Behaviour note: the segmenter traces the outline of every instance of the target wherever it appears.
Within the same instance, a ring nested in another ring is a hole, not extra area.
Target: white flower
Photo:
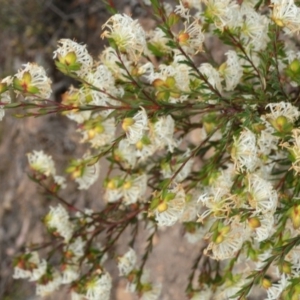
[[[55,169],[54,162],[51,156],[47,155],[42,151],[38,151],[34,150],[33,153],[28,153],[27,156],[31,169],[46,176],[55,175],[56,171]]]
[[[223,218],[227,215],[230,211],[232,207],[235,207],[236,203],[234,195],[227,194],[223,194],[223,192],[222,188],[215,188],[210,191],[210,193],[200,195],[198,202],[202,202],[203,206],[204,206],[208,209],[202,213],[199,217],[198,221],[202,223],[205,219],[205,218],[212,214],[214,217]]]
[[[238,5],[235,1],[231,0],[203,0],[206,6],[205,15],[212,19],[215,25],[218,29],[223,30],[225,26],[230,27],[235,27],[238,23],[239,25],[239,13],[238,15],[239,7]]]
[[[289,149],[288,150],[292,156],[293,160],[291,169],[293,169],[297,174],[300,173],[300,129],[296,128],[292,130],[292,139],[290,143],[288,142],[282,143],[281,146],[287,149]]]
[[[15,266],[14,271],[13,278],[16,279],[23,278],[21,279],[29,278],[30,281],[36,281],[42,276],[45,274],[47,267],[47,262],[44,260],[40,261],[38,254],[36,251],[27,254],[28,259],[25,259],[25,264],[17,265]],[[28,264],[29,268],[26,267]]]
[[[123,139],[119,142],[118,146],[118,150],[117,148],[114,153],[114,157],[117,161],[121,162],[126,166],[134,167],[136,163],[137,157],[136,149],[134,145],[130,143],[127,139]]]
[[[271,287],[267,289],[267,296],[266,300],[275,300],[279,299],[280,296],[283,291],[284,290],[288,287],[290,283],[289,284],[288,277],[284,274],[282,274],[280,279],[278,283],[272,284],[272,286]]]
[[[122,97],[124,93],[123,88],[115,84],[115,78],[112,72],[109,67],[101,63],[93,72],[88,73],[86,77],[86,81],[92,86],[83,88],[87,91],[84,93],[88,95],[85,97],[91,101],[87,104],[100,106],[113,105],[117,105],[120,103],[114,98]],[[108,109],[104,112],[109,112],[113,110]]]
[[[137,259],[135,251],[131,248],[130,248],[128,252],[126,252],[123,256],[119,257],[118,258],[118,263],[119,275],[122,276],[126,276],[134,269],[136,265]]]
[[[232,147],[231,156],[234,162],[236,170],[241,171],[245,169],[250,172],[254,171],[258,165],[259,161],[257,153],[258,150],[256,144],[256,139],[255,134],[251,131],[249,129],[245,128],[240,134],[238,138],[234,138],[233,149]]]
[[[219,71],[224,78],[225,80],[226,86],[225,90],[230,91],[234,90],[237,85],[240,81],[240,80],[243,75],[243,69],[241,66],[238,56],[236,52],[232,50],[228,50],[225,54],[227,57],[227,61],[222,65],[221,66]]]
[[[22,93],[25,93],[25,100],[34,100],[49,99],[52,92],[51,87],[51,81],[46,75],[44,68],[34,63],[28,63],[24,65],[23,64],[23,68],[19,70],[14,79],[13,82],[15,90]]]
[[[148,42],[160,51],[160,52],[165,53],[170,53],[172,52],[172,48],[168,46],[168,44],[170,41],[170,40],[166,35],[163,30],[162,30],[159,28],[155,28],[155,30],[154,30],[149,33]]]
[[[189,20],[190,16],[191,18],[189,6],[187,4],[186,6],[186,1],[182,0],[180,0],[179,5],[176,5],[174,12],[175,13],[179,15],[183,18]]]
[[[202,63],[199,69],[200,72],[206,77],[209,84],[215,89],[220,92],[222,92],[222,89],[220,76],[217,70],[212,67],[213,66],[208,63]]]
[[[254,209],[258,212],[264,213],[271,212],[271,213],[275,211],[277,206],[278,196],[276,190],[274,190],[270,182],[263,179],[256,174],[248,175],[248,202],[250,207]]]
[[[53,58],[58,58],[59,62],[68,65],[69,63],[68,59],[68,55],[75,55],[75,57],[71,57],[76,61],[72,62],[78,64],[78,70],[74,70],[73,72],[78,75],[78,76],[83,78],[89,73],[91,69],[93,64],[93,60],[91,56],[89,54],[86,48],[86,45],[81,45],[69,39],[62,39],[58,41],[58,45],[59,45],[58,49],[54,51],[54,55]]]
[[[28,153],[27,156],[30,167],[33,171],[43,175],[47,177],[52,176],[55,183],[57,185],[62,189],[66,187],[65,178],[61,176],[56,175],[56,172],[53,159],[50,155],[46,155],[43,151],[38,151],[34,150],[32,153]]]
[[[105,189],[104,200],[109,203],[113,203],[119,200],[122,196],[122,192],[120,188],[118,187],[108,186],[106,190]]]
[[[117,54],[116,50],[111,47],[108,47],[102,51],[101,56],[101,61],[112,73],[115,78],[124,81],[128,81],[127,76],[128,76],[127,71],[130,73],[133,68],[133,62],[127,58],[127,56],[121,53],[122,54]],[[125,71],[123,67],[122,69],[119,64],[122,62],[126,69]]]
[[[234,257],[236,254],[241,248],[245,239],[247,238],[247,236],[240,223],[239,223],[235,221],[230,225],[230,229],[229,232],[223,235],[222,236],[222,241],[220,242],[211,242],[208,246],[204,251],[204,253],[214,259],[218,260],[222,260]]]
[[[84,106],[89,104],[87,100],[88,99],[89,99],[88,95],[86,93],[87,89],[82,88],[80,89],[75,88],[71,86],[68,91],[63,94],[62,97],[62,105],[64,105],[67,109],[63,114],[67,116],[70,119],[80,124],[89,119],[91,115],[91,110],[80,110],[79,108],[80,106]],[[74,108],[72,109],[69,108]]]
[[[155,215],[155,219],[158,223],[158,226],[171,226],[175,224],[181,217],[184,211],[185,207],[185,193],[183,188],[179,185],[168,191],[167,198],[169,194],[171,199],[172,200],[166,199],[161,199],[164,201],[156,207],[154,211]]]
[[[192,222],[196,220],[198,213],[198,200],[199,196],[198,194],[194,192],[192,195],[187,195],[186,204],[183,214],[180,220],[182,222]]]
[[[285,33],[289,34],[290,35],[294,33],[299,33],[300,31],[300,9],[294,4],[294,0],[272,0],[271,2],[273,5],[272,4],[273,10],[271,19],[279,26],[284,28]]]
[[[78,261],[84,254],[86,243],[87,242],[83,240],[81,236],[78,237],[73,240],[72,238],[72,242],[68,244],[68,245],[64,247],[64,251],[68,251],[68,255],[73,263],[77,263]]]
[[[243,42],[244,47],[249,51],[250,50],[260,51],[265,49],[269,40],[268,31],[269,19],[265,16],[255,11],[253,7],[243,2],[241,9],[241,15],[242,17],[240,27],[241,34],[241,38]]]
[[[70,169],[74,168],[76,170],[72,173],[74,180],[79,184],[78,189],[88,189],[91,185],[95,183],[99,176],[100,170],[100,166],[99,161],[95,163],[91,162],[91,157],[87,154],[82,157],[84,158],[79,160],[73,161],[73,164],[77,165],[79,169],[79,170],[75,167],[70,166]]]
[[[270,155],[273,149],[274,151],[278,150],[278,145],[279,137],[275,135],[274,136],[275,131],[274,127],[272,127],[270,123],[264,120],[263,121],[264,126],[265,124],[265,129],[261,130],[260,134],[257,136],[257,140],[258,152],[260,156],[265,156]]]
[[[283,116],[287,118],[289,122],[293,123],[299,118],[300,114],[300,113],[297,107],[288,102],[280,101],[282,102],[276,103],[270,103],[267,105],[266,106],[266,110],[268,107],[271,111],[271,113],[270,114],[266,114],[266,116],[268,119],[275,120],[279,117]]]
[[[115,14],[102,26],[102,29],[106,28],[109,30],[103,31],[102,38],[106,37],[107,38],[113,39],[117,46],[119,51],[128,54],[130,60],[137,61],[146,48],[146,38],[145,33],[143,29],[139,24],[137,20],[134,20],[127,15]]]
[[[192,71],[191,67],[184,63],[182,63],[186,61],[186,57],[177,49],[173,49],[174,54],[173,61],[171,65],[174,71],[174,76],[176,83],[176,88],[181,91],[184,92],[190,92],[190,81],[195,78],[191,75],[191,71]],[[188,96],[187,95],[178,95],[177,97],[179,96],[179,101],[182,102],[186,100]]]
[[[54,177],[53,175],[54,182],[58,185],[63,189],[66,188],[66,179],[62,176],[55,175]]]
[[[122,191],[123,201],[125,205],[129,205],[135,203],[143,197],[144,197],[146,192],[147,186],[147,177],[146,173],[141,175],[134,177],[136,176],[134,176],[127,178],[126,179],[122,186]]]
[[[51,294],[56,290],[57,290],[62,283],[62,279],[60,275],[57,271],[53,271],[52,274],[52,280],[48,279],[48,281],[46,284],[42,284],[40,283],[36,285],[36,294],[42,297],[43,297],[47,296]]]
[[[69,284],[76,280],[80,275],[80,271],[78,266],[70,264],[64,264],[63,266],[63,270],[61,276],[62,276],[61,283],[64,284]]]
[[[183,63],[181,63],[187,59],[177,50],[173,50],[174,56],[172,64],[168,65],[160,64],[158,68],[160,70],[157,72],[153,72],[153,71],[149,64],[144,66],[144,68],[148,67],[148,69],[143,69],[149,74],[144,74],[145,79],[149,82],[156,87],[156,93],[157,97],[163,97],[166,91],[169,91],[169,94],[167,98],[168,102],[172,103],[183,102],[187,100],[188,96],[186,92],[190,92],[190,74],[191,70],[190,67]]]
[[[102,90],[111,90],[115,85],[115,78],[114,78],[112,73],[107,66],[106,66],[102,64],[98,66],[97,66],[96,70],[92,72],[87,75],[86,81],[94,87],[95,87]]]
[[[191,155],[191,151],[188,149],[186,152],[181,155],[177,157],[173,157],[171,162],[164,163],[162,166],[161,172],[164,178],[172,178],[181,167],[181,169],[178,173],[173,180],[175,181],[173,182],[181,182],[186,178],[188,177],[192,170],[192,167],[194,163],[193,157],[192,159]]]
[[[81,133],[83,137],[82,137],[81,141],[82,143],[86,142],[90,143],[92,148],[99,148],[106,145],[111,143],[114,140],[116,127],[114,118],[105,118],[104,114],[99,113],[93,115],[90,119],[81,124],[77,131]]]
[[[151,135],[151,131],[146,131],[142,138],[136,143],[134,151],[136,156],[138,159],[138,163],[143,162],[148,158],[152,156],[158,149],[162,149],[159,147],[163,147],[163,145],[162,144],[158,144],[156,139],[154,135]],[[152,125],[150,122],[149,127]]]
[[[174,148],[178,146],[179,142],[174,138],[175,124],[174,120],[173,119],[169,114],[168,116],[164,116],[160,117],[155,122],[153,127],[152,125],[154,143],[158,145],[159,148],[163,148],[164,146],[168,146],[168,150],[173,153]],[[153,125],[153,123],[150,124]]]
[[[110,294],[112,286],[112,281],[110,275],[106,272],[100,275],[94,275],[86,284],[86,289],[87,289],[85,297],[89,300],[109,300],[110,298]]]
[[[254,238],[259,242],[263,241],[270,237],[274,232],[274,217],[272,213],[267,213],[260,216],[257,216],[258,220],[259,220],[260,224],[257,228],[253,229],[254,233]]]
[[[212,194],[218,194],[220,198],[221,197],[230,194],[231,189],[234,182],[233,180],[235,175],[236,175],[234,167],[234,165],[230,163],[226,165],[226,169],[223,169],[219,170],[219,174],[216,178],[212,178],[211,191]]]
[[[136,143],[143,137],[144,131],[148,129],[148,119],[147,114],[144,108],[141,107],[141,110],[137,113],[131,118],[126,118],[123,120],[122,127],[126,134],[128,140],[131,144],[135,144]]]
[[[63,206],[59,204],[57,207],[50,207],[50,211],[45,217],[44,221],[46,225],[49,229],[55,230],[60,236],[64,238],[66,243],[70,240],[73,234],[73,230],[74,226],[73,225],[70,221],[69,218],[70,218],[68,212],[65,210]]]
[[[184,31],[179,33],[178,38],[178,39],[184,50],[187,54],[191,55],[195,55],[198,53],[203,51],[203,45],[205,37],[203,32],[202,31],[202,26],[200,20],[196,19],[195,21],[190,24],[186,23],[185,24],[185,29]]]

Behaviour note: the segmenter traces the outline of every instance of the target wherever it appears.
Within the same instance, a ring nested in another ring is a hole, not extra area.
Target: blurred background
[[[79,144],[79,137],[76,132],[75,124],[66,118],[56,114],[37,118],[15,119],[8,110],[0,126],[0,299],[11,300],[37,300],[34,284],[26,281],[12,279],[12,258],[24,250],[25,245],[43,241],[48,237],[40,220],[48,211],[49,206],[58,204],[46,196],[27,176],[28,170],[26,154],[33,150],[42,150],[52,155],[57,167],[57,173],[62,174],[68,160],[73,157],[79,158],[84,151],[84,146]],[[60,96],[68,87],[71,81],[56,71],[52,58],[59,39],[68,38],[87,45],[89,51],[95,58],[99,55],[105,44],[100,37],[102,25],[110,16],[102,0],[0,0],[0,78],[15,74],[22,64],[29,62],[35,62],[45,67],[47,73],[52,80],[55,100],[60,102]],[[180,226],[159,233],[155,240],[156,246],[147,267],[151,272],[154,280],[163,284],[162,300],[185,300],[184,291],[191,266],[201,246],[188,245],[183,239]],[[100,208],[102,187],[101,177],[89,192],[79,192],[72,184],[62,195],[71,203],[85,207]],[[153,28],[155,23],[142,8],[138,0],[113,0],[119,12],[128,14],[139,19],[144,28]],[[118,279],[116,266],[114,262],[106,266],[115,280],[111,300],[130,300],[136,299],[125,291],[126,282]],[[53,295],[47,299],[71,299],[66,289]],[[141,254],[145,246],[146,235],[142,231],[136,250]],[[130,233],[126,232],[121,241],[120,255],[127,251],[126,242]]]

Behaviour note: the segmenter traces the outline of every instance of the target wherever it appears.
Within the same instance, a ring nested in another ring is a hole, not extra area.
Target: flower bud
[[[259,218],[255,217],[251,217],[253,218],[249,218],[248,221],[249,226],[251,229],[255,229],[260,227],[261,226],[261,222],[260,222]]]
[[[59,56],[59,62],[63,64],[68,65],[68,66],[73,64],[76,63],[77,59],[77,57],[75,53],[75,52],[72,51],[67,54],[68,55],[63,56]]]
[[[124,181],[123,188],[127,190],[131,188],[132,187],[132,183],[130,180],[125,182]]]
[[[261,283],[261,284],[263,288],[268,289],[272,286],[272,284],[270,280],[266,278],[264,278]]]
[[[96,135],[97,134],[95,129],[92,129],[88,131],[88,139],[90,139],[90,140],[94,138]]]
[[[189,38],[189,34],[187,32],[183,32],[179,34],[178,38],[178,42],[182,45],[186,45],[188,42]]]
[[[273,119],[269,120],[269,121],[274,128],[279,132],[283,133],[290,132],[293,128],[293,124],[291,124],[285,116],[280,116],[275,119],[275,120]]]
[[[167,210],[168,208],[168,204],[165,202],[163,202],[161,203],[157,206],[158,213],[159,212],[161,213]]]
[[[291,71],[296,74],[300,72],[300,61],[298,59],[294,59],[290,64],[288,67],[290,71]]]
[[[284,27],[285,25],[281,19],[277,19],[277,18],[272,17],[270,18],[274,21],[272,22],[276,22],[274,23],[280,27]]]
[[[217,244],[219,244],[224,241],[224,236],[221,234],[220,234],[215,238],[214,242]]]
[[[107,188],[113,190],[111,189],[116,189],[117,188],[116,183],[117,182],[113,179],[111,179],[107,184]]]
[[[135,123],[135,120],[132,118],[125,118],[122,123],[122,127],[124,131],[128,131],[129,127]]]
[[[289,217],[291,218],[293,225],[294,229],[298,229],[300,226],[300,205],[296,205],[292,207],[291,207],[288,212],[289,212]]]
[[[152,85],[156,88],[158,88],[165,85],[165,82],[161,79],[155,79],[152,83]]]
[[[142,150],[144,146],[143,142],[141,140],[137,142],[136,145],[135,145],[138,150]]]
[[[172,88],[174,88],[176,84],[176,81],[174,77],[167,77],[167,78],[165,82],[167,87]]]
[[[290,263],[286,261],[283,262],[283,263],[279,265],[279,267],[280,271],[286,274],[291,274],[291,263]]]

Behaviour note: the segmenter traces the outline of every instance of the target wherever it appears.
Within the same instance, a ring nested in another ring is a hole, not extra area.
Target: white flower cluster
[[[46,226],[50,231],[54,231],[54,233],[64,238],[64,240],[67,244],[69,242],[73,234],[73,224],[70,222],[68,213],[61,204],[56,207],[50,207],[50,212],[45,216],[44,221]]]
[[[93,60],[86,49],[86,45],[80,45],[74,41],[67,39],[61,39],[58,43],[59,47],[54,53],[53,58],[57,58],[60,62],[71,66],[75,63],[77,64],[76,68],[72,71],[77,75],[84,78],[88,73],[91,69],[93,64]]]
[[[150,233],[140,267],[136,253],[132,248],[122,256],[117,256],[119,274],[128,280],[127,289],[145,300],[160,299],[161,284],[153,284],[144,268],[157,230],[180,223],[184,228],[185,238],[194,245],[204,245],[191,276],[188,289],[189,299],[245,299],[255,283],[266,289],[267,299],[298,299],[300,295],[299,283],[300,273],[299,245],[300,227],[299,177],[300,169],[300,112],[299,108],[300,52],[290,49],[287,35],[283,40],[280,31],[290,35],[300,32],[300,9],[293,0],[273,0],[268,8],[264,1],[204,0],[181,0],[175,8],[157,1],[156,10],[163,20],[161,26],[146,33],[139,22],[124,14],[115,14],[104,24],[102,37],[109,39],[110,44],[95,61],[85,47],[69,39],[61,39],[54,56],[58,70],[81,82],[77,87],[70,86],[56,110],[75,122],[83,144],[87,143],[88,150],[82,158],[71,160],[65,172],[78,184],[78,190],[87,189],[96,183],[103,169],[100,164],[105,157],[109,162],[101,196],[104,202],[101,212],[84,209],[71,216],[62,204],[52,207],[43,222],[57,244],[54,250],[61,253],[61,270],[57,270],[44,260],[40,260],[36,252],[28,252],[16,260],[14,277],[37,281],[37,295],[46,296],[63,284],[71,284],[72,299],[109,300],[113,281],[102,265],[108,253],[113,252],[118,238],[129,227],[133,228],[130,248],[134,244],[141,222]],[[14,92],[28,100],[19,102],[22,107],[44,113],[48,110],[51,82],[42,67],[28,63],[13,77],[0,80],[0,120],[4,115],[4,109],[13,106],[10,95]],[[42,151],[34,151],[28,154],[28,161],[36,181],[53,184],[48,191],[69,208],[76,209],[56,194],[65,184],[65,178],[57,176],[53,159]],[[211,36],[216,36],[232,47],[223,52],[223,61],[217,62],[209,48]],[[197,268],[201,271],[197,281],[195,277]],[[103,247],[98,243],[102,238],[106,240]]]
[[[131,60],[135,61],[139,59],[139,58],[146,48],[146,36],[144,31],[137,21],[124,14],[125,15],[116,14],[109,19],[103,26],[102,28],[106,28],[109,29],[103,32],[102,37],[110,38],[114,40],[120,52],[126,52]]]
[[[27,63],[18,72],[15,76],[13,80],[13,84],[18,94],[22,93],[25,95],[25,99],[35,101],[48,100],[52,92],[51,85],[51,81],[46,75],[44,68],[34,63]]]
[[[66,181],[64,177],[57,175],[56,176],[56,171],[55,167],[54,162],[51,156],[46,154],[42,151],[37,151],[35,149],[32,153],[28,153],[27,156],[30,168],[35,172],[42,175],[48,177],[52,176],[54,181],[59,187],[64,188],[66,187],[65,181]]]

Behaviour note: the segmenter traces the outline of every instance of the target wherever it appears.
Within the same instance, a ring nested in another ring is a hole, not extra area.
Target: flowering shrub
[[[144,5],[158,21],[158,27],[146,33],[139,23],[129,16],[115,13],[104,25],[102,37],[110,43],[96,61],[90,56],[85,45],[66,39],[60,40],[54,54],[55,63],[60,72],[78,81],[78,87],[71,86],[59,104],[51,99],[51,81],[42,67],[29,62],[13,76],[2,79],[0,85],[0,118],[9,109],[22,108],[24,116],[37,116],[52,113],[60,113],[77,123],[77,131],[82,137],[81,142],[89,145],[89,151],[80,159],[72,160],[66,168],[66,176],[57,175],[53,158],[42,151],[33,151],[28,156],[32,179],[57,198],[60,203],[52,205],[43,222],[51,237],[50,252],[60,256],[60,266],[55,265],[50,259],[41,259],[37,250],[43,247],[28,248],[26,252],[15,258],[15,278],[26,278],[36,283],[38,296],[46,296],[63,285],[69,285],[72,299],[109,299],[112,286],[111,276],[102,265],[126,228],[130,227],[133,233],[132,240],[128,242],[128,252],[118,256],[117,263],[120,275],[126,278],[128,291],[136,294],[143,300],[160,299],[161,285],[151,281],[145,265],[152,248],[154,235],[162,228],[180,223],[185,231],[186,242],[203,245],[189,277],[186,292],[188,299],[244,299],[258,288],[269,299],[300,299],[300,111],[299,107],[300,63],[297,35],[300,31],[300,1],[288,0],[259,1],[255,0],[204,0],[200,1],[182,0],[175,6],[156,0],[144,1]],[[105,171],[100,164],[100,158],[106,158],[109,164],[103,185],[106,191],[100,197],[105,205],[102,211],[94,211],[88,208],[75,208],[59,196],[60,190],[65,188],[69,180],[74,180],[80,189],[87,189],[98,181],[99,173]],[[216,63],[204,43],[213,36],[231,47],[224,54],[225,61],[221,64]],[[143,256],[139,260],[133,248],[137,229],[143,223],[149,232],[148,245]],[[192,133],[200,135],[194,143],[187,137]],[[100,246],[97,238],[102,232],[107,234]],[[196,270],[201,272],[195,281]]]

